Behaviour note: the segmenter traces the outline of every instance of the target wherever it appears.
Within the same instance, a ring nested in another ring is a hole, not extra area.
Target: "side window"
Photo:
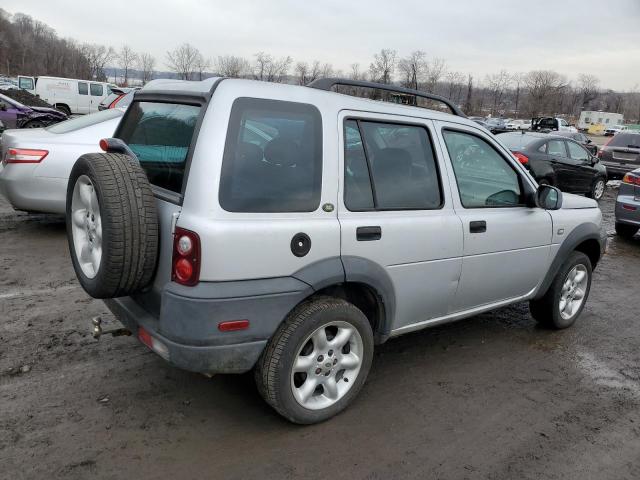
[[[567,156],[565,145],[565,142],[561,140],[550,140],[547,145],[547,155],[553,155],[565,157]]]
[[[504,157],[497,152],[488,142],[478,136],[458,131],[444,130],[443,134],[454,171],[462,205],[466,208],[497,207],[510,207],[522,205],[522,192],[519,175]]]
[[[384,210],[421,209],[438,209],[442,204],[442,197],[437,166],[431,142],[426,127],[368,121],[348,120],[345,125],[345,205],[351,210],[375,209]]]
[[[82,82],[78,82],[78,93],[81,95],[88,95],[88,87],[87,83]]]
[[[568,122],[566,120],[562,119],[560,121],[560,125],[563,126],[568,126]]]
[[[32,78],[28,78],[22,77],[23,78],[19,78],[19,88],[22,89],[33,90],[34,88],[34,81]]]
[[[97,84],[92,84],[94,83],[90,84],[90,92],[92,96],[103,96],[103,85]]]
[[[223,158],[219,198],[221,207],[230,212],[311,212],[319,207],[321,195],[322,171],[322,124],[320,112],[312,105],[292,102],[249,98],[237,98],[232,107]]]
[[[590,156],[586,150],[578,144],[570,141],[567,144],[571,158],[580,161],[589,161]]]
[[[345,205],[350,211],[366,210],[374,209],[374,202],[368,166],[363,143],[360,134],[358,125],[355,120],[347,120],[344,127],[345,147],[344,155],[345,161]]]

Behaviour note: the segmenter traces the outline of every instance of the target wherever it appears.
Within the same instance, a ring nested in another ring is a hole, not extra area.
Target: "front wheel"
[[[271,339],[256,366],[255,377],[258,389],[263,397],[277,412],[294,423],[311,424],[323,421],[337,414],[350,404],[364,384],[370,368],[373,354],[373,333],[367,317],[355,306],[339,298],[320,297],[311,301],[303,303],[291,313]]]
[[[588,194],[589,197],[594,199],[598,201],[603,197],[606,187],[606,181],[600,177],[595,179],[593,183],[590,191]]]
[[[590,291],[592,272],[592,266],[589,258],[582,252],[574,251],[559,270],[549,288],[543,297],[530,302],[530,310],[533,317],[543,326],[558,329],[563,329],[573,325],[583,310]]]

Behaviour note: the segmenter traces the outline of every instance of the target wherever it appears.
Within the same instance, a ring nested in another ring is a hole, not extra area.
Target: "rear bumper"
[[[606,168],[607,172],[607,176],[609,180],[622,179],[626,173],[628,173],[637,168],[637,164],[633,165],[622,165],[614,163],[606,162],[601,162]]]
[[[160,313],[157,318],[130,296],[105,300],[105,304],[126,327],[137,335],[142,327],[154,340],[162,345],[162,349],[151,348],[171,364],[185,370],[207,374],[228,373],[243,373],[253,368],[267,343],[285,317],[310,291],[309,285],[292,277],[238,282],[204,282],[195,287],[183,287],[171,282],[166,285],[162,293]],[[249,329],[238,331],[222,332],[217,328],[220,321],[249,320]]]
[[[615,208],[615,218],[616,222],[637,226],[640,226],[640,200],[636,200],[633,195],[619,195],[616,201]]]
[[[11,204],[17,210],[63,214],[65,210],[67,179],[48,177],[34,177],[35,166],[24,164],[10,164],[0,168],[0,192]]]

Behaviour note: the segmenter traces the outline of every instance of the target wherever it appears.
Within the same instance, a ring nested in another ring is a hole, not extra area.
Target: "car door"
[[[591,161],[592,155],[584,148],[576,142],[568,139],[566,143],[567,145],[568,151],[575,168],[575,184],[579,192],[586,192],[590,191],[596,172]]]
[[[522,298],[534,290],[546,272],[552,235],[552,223],[550,215],[544,209],[525,207],[524,190],[534,188],[529,177],[521,166],[498,144],[489,136],[471,127],[438,122],[438,134],[448,158],[447,167],[452,178],[453,200],[456,212],[462,223],[464,247],[461,279],[455,296],[455,311],[465,311],[481,306]]]
[[[3,124],[6,129],[10,129],[17,128],[17,117],[18,109],[12,104],[7,101],[0,99],[0,120]]]
[[[564,191],[571,192],[579,191],[576,184],[577,169],[575,162],[569,157],[565,140],[558,138],[547,141],[546,147],[546,153],[555,175],[557,187]]]
[[[77,82],[78,95],[77,96],[77,113],[85,114],[90,112],[91,98],[89,94],[89,86],[87,82]]]
[[[90,102],[89,111],[92,113],[98,111],[98,107],[103,99],[105,91],[103,84],[95,83],[90,83]]]
[[[460,221],[454,212],[449,189],[447,173],[442,164],[441,152],[436,142],[432,123],[427,120],[361,112],[343,112],[339,115],[341,176],[338,215],[341,227],[341,256],[348,281],[364,281],[368,272],[375,272],[375,281],[383,282],[395,296],[394,306],[389,304],[384,307],[392,310],[392,329],[396,329],[445,315],[452,310],[457,286],[461,271],[462,231]]]

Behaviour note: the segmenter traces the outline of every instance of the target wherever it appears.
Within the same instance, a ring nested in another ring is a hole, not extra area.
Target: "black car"
[[[560,131],[558,132],[554,132],[554,135],[558,135],[570,138],[574,140],[579,143],[593,155],[597,155],[598,151],[598,146],[591,141],[585,134],[578,132],[574,132]]]
[[[616,134],[604,145],[599,149],[598,156],[606,167],[609,173],[610,178],[619,179],[623,178],[625,174],[639,167],[640,167],[640,133],[631,133],[621,132]]]
[[[607,168],[600,163],[598,158],[590,154],[583,146],[571,139],[559,135],[533,132],[529,133],[501,133],[498,138],[530,172],[538,183],[555,186],[566,192],[585,194],[590,197],[598,200],[603,196],[607,179]]]

